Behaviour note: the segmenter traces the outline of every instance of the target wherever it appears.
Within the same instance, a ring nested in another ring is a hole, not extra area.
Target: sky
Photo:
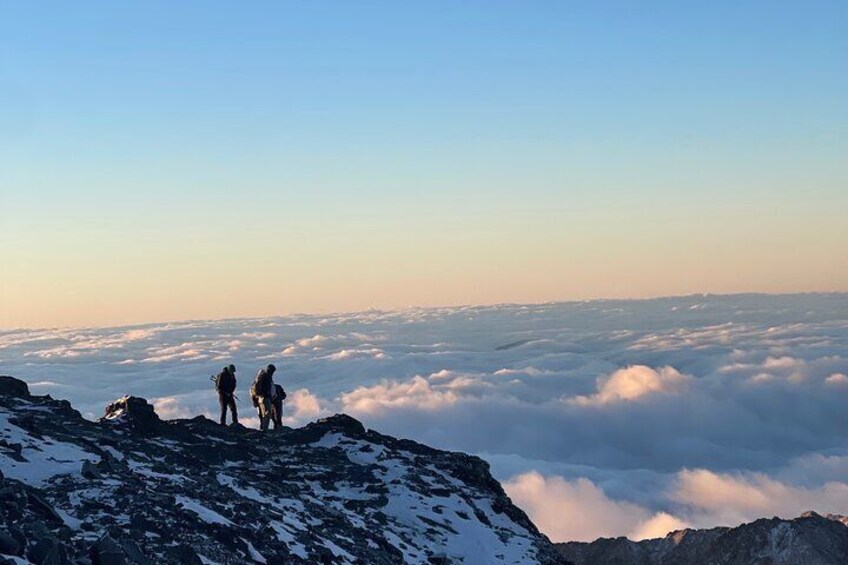
[[[237,368],[240,422],[257,426],[247,390],[258,369],[272,361],[278,368],[273,379],[287,390],[284,424],[294,427],[342,411],[379,432],[485,458],[513,501],[555,542],[627,535],[633,539],[660,537],[682,527],[733,526],[763,517],[793,518],[809,510],[848,515],[848,293],[787,295],[704,295],[646,300],[602,300],[533,305],[476,306],[151,324],[93,329],[25,329],[0,331],[0,373],[26,379],[32,392],[69,400],[86,418],[97,419],[111,401],[128,393],[148,399],[162,418],[217,417],[218,402],[209,376],[231,361]]]
[[[843,216],[848,206],[848,7],[843,1],[658,2],[180,2],[3,2],[0,17],[0,327],[103,326],[145,322],[425,306],[737,292],[848,291],[848,227]]]

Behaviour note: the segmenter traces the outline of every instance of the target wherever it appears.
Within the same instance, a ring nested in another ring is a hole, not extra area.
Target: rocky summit
[[[763,519],[731,528],[723,527],[700,530],[686,529],[670,533],[664,538],[635,542],[626,538],[600,539],[590,543],[573,542],[557,544],[561,553],[577,565],[689,565],[698,564],[721,565],[843,565],[848,562],[848,518],[835,515],[822,516],[813,512],[809,512],[796,519],[786,520],[778,518]]]
[[[338,563],[386,564],[411,563],[569,563],[518,507],[514,506],[481,458],[444,451],[370,431],[353,418],[341,414],[300,428],[264,433],[239,426],[223,427],[203,417],[163,422],[144,399],[128,396],[112,403],[98,422],[87,421],[65,401],[30,394],[24,381],[0,376],[0,563],[117,565],[121,564]]]

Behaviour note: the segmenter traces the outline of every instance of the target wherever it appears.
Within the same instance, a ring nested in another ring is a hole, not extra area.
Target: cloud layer
[[[230,361],[238,366],[242,419],[253,421],[246,390],[256,371],[272,360],[279,368],[278,379],[287,388],[286,423],[294,425],[344,409],[380,431],[484,456],[512,495],[555,540],[586,539],[600,535],[656,536],[682,526],[731,525],[767,514],[793,515],[808,509],[847,513],[848,430],[848,295],[690,297],[641,301],[597,301],[529,306],[471,307],[185,323],[88,330],[26,330],[0,332],[0,370],[27,379],[35,392],[68,398],[89,417],[97,417],[107,402],[128,392],[152,399],[163,417],[215,416],[217,402],[209,377]]]

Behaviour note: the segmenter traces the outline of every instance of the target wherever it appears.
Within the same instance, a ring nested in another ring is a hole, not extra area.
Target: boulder
[[[351,437],[359,437],[365,434],[365,427],[361,422],[346,414],[335,414],[335,415],[317,420],[314,425],[317,427],[322,427],[331,430],[341,432]]]
[[[90,479],[98,479],[102,478],[102,474],[98,468],[95,464],[88,460],[84,460],[82,464],[81,473],[83,477]]]
[[[40,515],[46,522],[58,525],[64,525],[64,521],[61,517],[45,499],[33,489],[27,489],[27,507],[33,511],[36,515]]]
[[[153,565],[153,562],[146,557],[139,546],[133,541],[130,540],[120,541],[120,545],[128,561],[135,565]]]
[[[65,565],[69,563],[66,550],[60,542],[50,537],[46,537],[39,540],[27,550],[27,558],[32,562],[41,565]]]
[[[0,395],[4,395],[25,398],[30,396],[27,383],[23,381],[10,376],[0,376]]]
[[[107,534],[105,534],[90,547],[89,556],[93,565],[127,565],[127,561],[124,555],[124,551],[118,543]]]
[[[156,413],[154,407],[148,403],[146,399],[132,396],[126,396],[111,403],[107,406],[103,417],[98,422],[102,424],[124,426],[134,431],[144,434],[155,434],[160,432],[165,425]]]
[[[432,555],[428,558],[428,563],[432,565],[448,565],[450,562],[447,554],[443,552],[439,552]]]
[[[320,419],[301,428],[289,432],[289,438],[295,442],[310,443],[316,441],[328,433],[333,432],[338,432],[353,438],[360,438],[365,436],[366,432],[364,425],[353,417],[345,414],[337,414],[332,416]]]
[[[203,562],[195,551],[190,547],[186,545],[181,545],[169,549],[167,555],[172,562],[182,565],[203,565]]]
[[[18,541],[7,531],[0,531],[0,554],[11,555],[20,555],[22,548]]]

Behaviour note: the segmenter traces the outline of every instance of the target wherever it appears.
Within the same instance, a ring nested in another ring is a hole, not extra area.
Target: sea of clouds
[[[9,330],[0,332],[0,372],[26,379],[34,392],[68,399],[88,418],[98,418],[107,402],[128,393],[150,399],[162,417],[216,416],[217,400],[209,376],[231,361],[237,365],[243,421],[256,425],[246,390],[259,367],[273,361],[279,369],[275,379],[287,388],[286,423],[294,426],[334,412],[346,411],[378,431],[485,457],[510,495],[553,540],[591,540],[601,536],[657,537],[677,528],[733,525],[763,516],[793,517],[807,510],[848,514],[848,294],[697,296],[637,301],[612,300],[530,305],[413,309],[404,311],[170,323],[100,329]]]

